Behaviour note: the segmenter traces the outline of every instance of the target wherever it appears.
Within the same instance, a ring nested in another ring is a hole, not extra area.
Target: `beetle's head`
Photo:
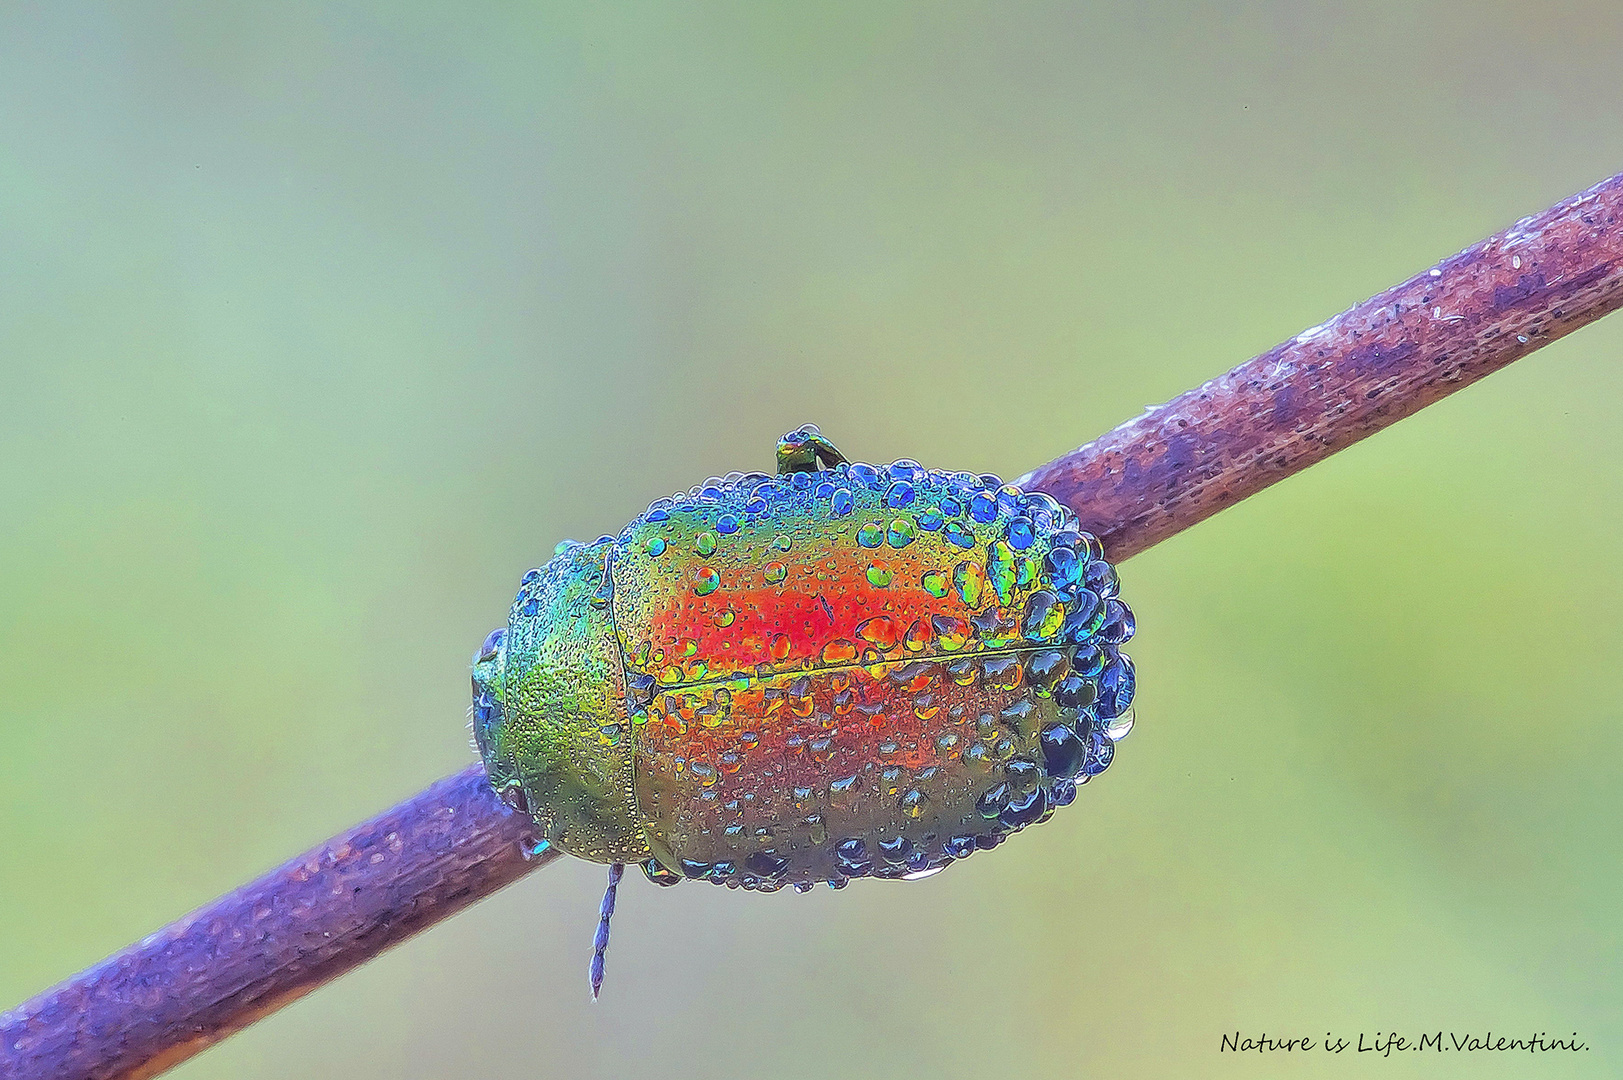
[[[508,803],[516,809],[528,809],[514,804],[523,800],[522,792],[518,789],[511,756],[496,752],[500,730],[504,722],[502,695],[502,678],[507,630],[505,626],[491,631],[473,657],[472,670],[472,702],[470,714],[474,745],[484,762],[492,784]]]
[[[506,626],[488,635],[473,665],[473,733],[491,783],[507,806],[534,819],[539,836],[572,854],[601,861],[639,861],[648,856],[632,787],[633,739],[624,701],[623,672],[606,582],[610,540],[590,545],[565,543],[545,566],[526,572]]]

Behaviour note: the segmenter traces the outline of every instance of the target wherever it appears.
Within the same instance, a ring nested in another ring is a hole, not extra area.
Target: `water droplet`
[[[903,508],[911,504],[915,497],[915,491],[912,484],[904,480],[900,480],[890,485],[885,494],[885,506],[892,508]]]
[[[978,663],[973,658],[963,658],[947,666],[947,674],[955,684],[961,686],[969,686],[974,684],[979,676],[980,670]]]
[[[953,578],[954,588],[960,600],[967,606],[973,608],[978,607],[986,580],[985,573],[979,564],[965,561],[958,564],[954,571]]]
[[[1077,775],[1081,770],[1088,748],[1086,743],[1069,727],[1063,724],[1056,724],[1044,729],[1039,737],[1047,774],[1052,777],[1069,779]]]
[[[866,577],[870,584],[881,588],[889,586],[893,578],[893,574],[886,563],[877,561],[870,565],[866,572]]]
[[[504,641],[507,632],[505,627],[498,627],[490,632],[483,642],[479,651],[478,662],[485,662],[496,657]]]
[[[1056,684],[1052,692],[1054,701],[1063,708],[1074,710],[1082,709],[1092,705],[1096,699],[1097,689],[1093,683],[1072,672]]]
[[[677,884],[683,879],[681,875],[660,865],[656,860],[651,858],[640,864],[640,865],[648,879],[657,885],[668,887]]]
[[[701,556],[709,556],[716,551],[718,544],[718,537],[714,531],[706,531],[698,534],[694,542],[694,551]]]
[[[1027,673],[1029,681],[1041,693],[1051,693],[1068,671],[1068,659],[1062,651],[1049,649],[1039,651],[1033,655],[1027,664]]]
[[[1010,690],[1017,688],[1021,685],[1024,674],[1019,660],[1012,655],[988,657],[983,663],[983,671],[987,685],[997,689]]]
[[[1099,639],[1109,644],[1120,645],[1130,640],[1136,629],[1136,622],[1130,609],[1120,599],[1109,599],[1105,605],[1104,621],[1098,632]]]
[[[725,627],[732,625],[736,617],[736,613],[730,609],[725,609],[715,613],[712,618],[714,623],[718,626]]]
[[[788,551],[792,545],[791,537],[786,534],[778,534],[774,539],[772,544],[773,548],[779,551]]]
[[[764,568],[763,575],[767,584],[778,584],[784,581],[788,572],[784,564],[774,561],[766,564]]]
[[[649,556],[657,558],[665,552],[667,544],[664,539],[657,537],[648,539],[644,546],[646,552]]]
[[[934,597],[943,599],[948,593],[948,584],[945,575],[939,572],[933,571],[924,574],[921,579],[921,585],[924,590]]]
[[[999,716],[1004,723],[1018,734],[1027,734],[1032,733],[1031,726],[1028,722],[1036,710],[1030,700],[1023,698],[1001,710]]]
[[[706,565],[698,568],[694,574],[694,585],[693,590],[696,595],[702,596],[707,595],[716,590],[720,583],[719,572]]]
[[[879,846],[883,858],[889,863],[904,863],[913,852],[913,843],[906,837],[898,837],[881,840]]]
[[[1053,592],[1046,590],[1037,590],[1028,597],[1022,623],[1022,632],[1030,640],[1046,640],[1055,636],[1064,625],[1065,609]]]
[[[1133,709],[1130,707],[1120,715],[1106,722],[1103,728],[1103,734],[1113,742],[1118,741],[1128,735],[1133,727],[1135,718]]]
[[[1090,733],[1088,755],[1082,769],[1082,775],[1078,780],[1100,774],[1107,769],[1113,757],[1114,745],[1102,732],[1097,730]]]
[[[992,544],[988,558],[986,578],[991,584],[1000,604],[1007,605],[1011,600],[1015,584],[1014,553],[1006,541],[999,540]]]
[[[769,645],[769,651],[772,659],[779,661],[787,659],[792,650],[792,643],[789,637],[783,634],[776,634],[772,638]]]
[[[1075,550],[1069,547],[1054,547],[1048,553],[1045,559],[1045,565],[1051,583],[1057,588],[1067,589],[1073,587],[1080,582],[1082,567]]]
[[[1126,712],[1133,699],[1135,687],[1135,674],[1131,660],[1125,656],[1118,656],[1099,676],[1099,699],[1095,706],[1096,715],[1103,720],[1111,720]]]
[[[525,814],[529,813],[529,805],[528,800],[521,786],[517,783],[513,783],[504,788],[500,794],[501,799],[509,808],[518,813]]]
[[[843,664],[848,663],[856,659],[858,651],[855,645],[846,639],[834,639],[827,644],[822,651],[822,662],[826,664]]]
[[[1039,559],[1029,555],[1018,557],[1016,583],[1018,588],[1025,588],[1035,583],[1039,579],[1041,566]]]
[[[865,873],[871,866],[869,860],[865,841],[860,838],[847,838],[837,844],[835,850],[836,857],[846,872],[858,875]]]
[[[848,471],[852,480],[870,489],[875,490],[879,487],[879,474],[873,466],[865,463],[851,463]]]
[[[952,616],[935,615],[930,617],[930,623],[937,637],[940,648],[945,652],[955,652],[961,650],[967,642],[969,634],[969,624],[963,620]]]
[[[834,516],[846,516],[853,510],[854,500],[851,492],[847,489],[842,488],[835,491],[831,500],[831,508]]]
[[[972,533],[956,521],[949,521],[943,530],[943,534],[949,542],[960,548],[967,549],[974,547],[975,539]]]
[[[926,620],[917,620],[909,628],[904,639],[904,645],[909,651],[918,652],[925,651],[930,645],[934,638],[933,631]]]
[[[1071,664],[1073,672],[1085,678],[1094,678],[1101,674],[1107,661],[1104,651],[1096,645],[1081,645],[1073,650]]]
[[[1079,645],[1086,643],[1102,626],[1105,616],[1104,606],[1098,595],[1084,588],[1077,588],[1068,603],[1065,623],[1062,630],[1066,641]]]
[[[929,809],[930,799],[926,794],[916,789],[912,789],[906,792],[898,802],[898,806],[902,813],[910,819],[916,820],[923,817]]]
[[[917,521],[919,527],[927,531],[939,531],[943,526],[945,522],[944,516],[940,510],[932,507],[926,509],[919,513]]]
[[[1013,795],[1024,795],[1038,785],[1042,779],[1042,771],[1034,762],[1021,759],[1016,759],[1009,762],[1005,767],[1004,774]],[[1057,725],[1067,731],[1062,725]]]
[[[1025,551],[1032,547],[1035,539],[1035,532],[1033,524],[1029,518],[1022,516],[1013,518],[1009,523],[1006,534],[1008,543],[1015,551]]]
[[[883,527],[878,521],[867,523],[860,527],[857,533],[857,540],[860,546],[867,548],[876,548],[884,542],[885,531]]]
[[[898,641],[898,629],[894,620],[888,616],[881,615],[866,620],[858,625],[855,632],[862,639],[886,650],[894,648]]]
[[[1115,597],[1119,588],[1119,580],[1116,572],[1110,564],[1101,559],[1095,559],[1087,564],[1084,571],[1083,581],[1087,588],[1103,597]]]
[[[775,878],[786,872],[790,864],[788,859],[767,851],[760,851],[750,854],[744,861],[744,866],[750,872],[765,878]]]
[[[887,533],[887,541],[894,548],[903,548],[912,542],[916,537],[917,531],[913,522],[907,518],[897,517],[890,523]]]
[[[969,503],[970,514],[975,521],[981,523],[989,523],[996,519],[998,512],[997,498],[987,491],[979,491],[972,496]]]
[[[1039,786],[1019,798],[1011,799],[1008,805],[999,816],[999,823],[1009,829],[1019,828],[1038,820],[1048,809],[1046,792]]]
[[[990,820],[996,820],[1008,804],[1009,794],[1008,784],[1000,782],[982,794],[976,802],[976,808],[983,818]]]

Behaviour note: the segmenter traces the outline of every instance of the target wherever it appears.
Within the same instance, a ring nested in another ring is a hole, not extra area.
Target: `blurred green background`
[[[1623,166],[1623,16],[1615,3],[1466,3],[635,5],[7,5],[0,13],[0,1001],[5,1007],[468,761],[467,657],[557,539],[613,532],[651,499],[714,473],[765,466],[778,433],[814,420],[850,455],[1017,474]],[[179,1068],[177,1077],[892,1076],[1601,1076],[1623,1072],[1621,716],[1623,317],[1594,326],[1125,565],[1126,590],[1139,615],[1140,724],[1108,774],[1047,826],[927,882],[770,897],[627,882],[602,1004],[588,1003],[584,975],[602,868],[552,866]],[[1582,1055],[1244,1058],[1218,1054],[1219,1034],[1407,1031],[1580,1032]]]

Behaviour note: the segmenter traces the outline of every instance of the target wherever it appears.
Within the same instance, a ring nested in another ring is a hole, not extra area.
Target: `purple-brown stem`
[[[1623,305],[1623,179],[1620,174],[1529,218],[1158,407],[1020,478],[1018,486],[1047,492],[1076,510],[1084,527],[1098,534],[1110,559],[1123,560],[1375,432]]]
[[[1020,485],[1047,491],[1071,506],[1116,560],[1126,558],[1623,305],[1623,178],[1622,174],[1528,219],[1032,472]],[[154,1075],[556,857],[556,849],[528,860],[529,822],[505,809],[474,765],[0,1016],[0,1079],[19,1080],[146,1077]]]

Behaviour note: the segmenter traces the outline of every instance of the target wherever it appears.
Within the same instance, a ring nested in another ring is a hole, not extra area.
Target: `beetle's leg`
[[[848,460],[828,440],[823,437],[815,425],[806,425],[796,431],[788,433],[780,439],[777,448],[777,471],[781,475],[797,472],[812,472],[822,468],[831,468]]]
[[[593,954],[589,968],[589,982],[593,1001],[597,1000],[604,977],[606,951],[609,943],[610,921],[615,908],[617,888],[624,871],[624,863],[611,863],[608,872],[608,884],[600,907],[600,920],[595,934]]]

